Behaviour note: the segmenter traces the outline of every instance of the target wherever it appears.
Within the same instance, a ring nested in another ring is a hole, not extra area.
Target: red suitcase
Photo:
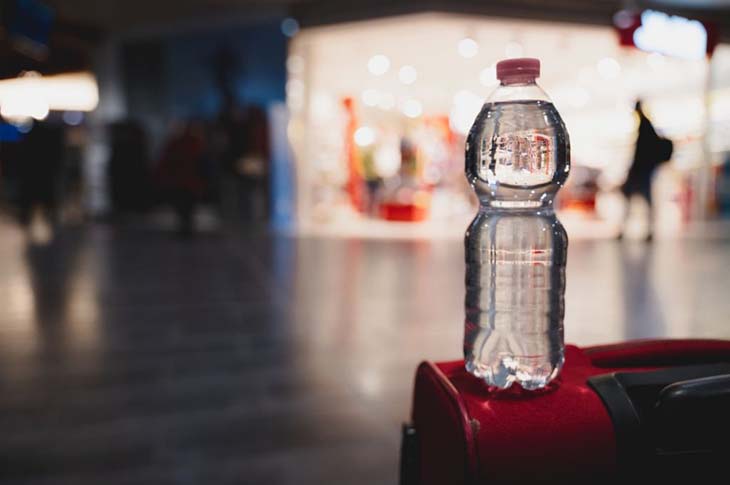
[[[529,395],[523,391],[491,393],[483,383],[466,372],[462,361],[439,363],[422,362],[416,373],[411,423],[404,427],[401,467],[401,485],[442,485],[518,483],[663,483],[676,478],[717,472],[720,464],[730,463],[728,444],[730,438],[730,341],[702,340],[668,340],[664,341],[643,341],[585,348],[567,345],[565,364],[557,385],[544,392]],[[715,483],[730,483],[728,476]]]

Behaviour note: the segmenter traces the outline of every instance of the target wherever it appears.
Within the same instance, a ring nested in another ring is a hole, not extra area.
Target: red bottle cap
[[[501,61],[496,64],[496,74],[498,79],[504,84],[521,83],[534,81],[540,74],[540,63],[539,59],[533,58],[515,58]]]

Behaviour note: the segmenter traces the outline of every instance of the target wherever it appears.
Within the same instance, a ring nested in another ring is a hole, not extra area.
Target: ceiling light
[[[413,66],[409,65],[404,65],[399,71],[399,80],[404,84],[409,85],[414,83],[417,79],[417,71]]]
[[[358,146],[365,147],[373,144],[375,140],[375,133],[373,129],[367,126],[362,126],[355,131],[354,136],[355,142]]]
[[[403,114],[410,118],[416,118],[420,116],[423,111],[421,103],[415,99],[408,99],[403,103],[402,110]]]
[[[390,62],[389,58],[381,54],[372,56],[368,62],[368,69],[370,73],[376,76],[380,76],[384,74],[389,70],[390,66]]]
[[[466,37],[459,41],[457,48],[459,55],[465,58],[471,58],[477,55],[479,47],[476,41],[470,37]]]

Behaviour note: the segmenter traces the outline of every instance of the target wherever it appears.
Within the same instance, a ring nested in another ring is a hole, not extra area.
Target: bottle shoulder
[[[548,94],[535,82],[515,84],[504,85],[500,84],[490,95],[487,99],[486,103],[496,103],[522,101],[533,101],[552,102]]]

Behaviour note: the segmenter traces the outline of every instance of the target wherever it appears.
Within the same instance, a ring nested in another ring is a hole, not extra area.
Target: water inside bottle
[[[543,387],[561,370],[563,362],[563,329],[565,274],[567,235],[554,214],[514,213],[494,210],[480,213],[470,226],[466,239],[467,264],[465,310],[465,352],[467,369],[493,386],[506,389],[516,382],[529,391]]]
[[[466,268],[465,329],[464,349],[466,369],[492,386],[505,389],[516,383],[528,390],[543,388],[561,371],[564,357],[563,331],[565,272],[568,239],[565,231],[553,212],[552,205],[555,194],[565,180],[569,169],[569,143],[563,122],[552,103],[540,99],[486,104],[478,116],[467,140],[467,175],[479,197],[482,207],[467,231],[465,241]]]

